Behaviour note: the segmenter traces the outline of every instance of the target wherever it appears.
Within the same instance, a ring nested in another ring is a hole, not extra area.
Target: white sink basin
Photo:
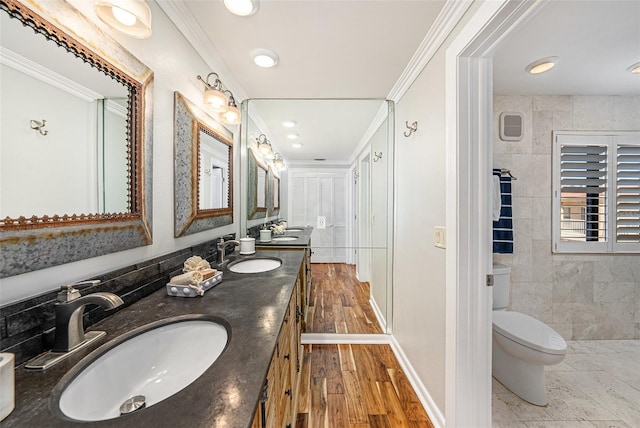
[[[300,232],[304,230],[302,229],[296,228],[292,228],[290,229],[286,229],[287,232]]]
[[[279,267],[283,262],[279,259],[273,258],[253,258],[239,261],[229,264],[229,271],[237,273],[258,273],[270,271],[275,269]]]
[[[150,407],[182,390],[203,374],[223,352],[228,342],[228,331],[224,326],[207,317],[179,317],[178,319],[161,321],[131,331],[102,346],[86,357],[63,378],[54,390],[54,401],[59,395],[58,407],[63,414],[72,419],[84,421],[96,421],[112,419],[121,416],[121,406],[133,397],[143,396],[144,407]]]
[[[280,237],[276,237],[272,238],[272,241],[277,241],[275,242],[282,241],[291,241],[296,240],[299,238],[296,236],[278,236]]]

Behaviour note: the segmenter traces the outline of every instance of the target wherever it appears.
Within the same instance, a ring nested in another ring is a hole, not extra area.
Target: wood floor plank
[[[355,363],[351,349],[351,345],[347,344],[339,344],[338,347],[338,351],[340,356],[341,368],[342,371],[356,371]]]
[[[368,418],[363,398],[361,387],[356,372],[348,371],[343,371],[343,377],[345,390],[345,394],[347,398],[347,404],[349,419],[350,423],[368,423]]]
[[[334,344],[332,345],[325,345],[325,362],[326,370],[325,368],[327,387],[327,392],[330,394],[344,394],[343,380],[340,357],[338,346]]]
[[[391,382],[378,382],[378,387],[384,404],[387,410],[387,414],[389,421],[393,427],[409,427],[409,421],[400,402],[400,401]]]
[[[349,425],[349,418],[346,400],[344,394],[333,394],[329,393],[327,401],[328,407],[328,418],[331,428],[347,428]]]
[[[309,426],[312,428],[329,428],[327,401],[326,382],[325,378],[312,378],[311,383],[311,410],[309,413]]]
[[[306,413],[298,413],[296,419],[296,428],[308,428],[308,421],[309,415]]]
[[[369,415],[368,418],[370,428],[396,428],[391,425],[389,420],[388,419],[387,415]]]
[[[311,363],[311,345],[303,345],[303,352],[300,376],[300,380],[298,398],[298,413],[307,414],[311,407],[310,390],[311,388],[310,383],[311,379],[310,375]]]

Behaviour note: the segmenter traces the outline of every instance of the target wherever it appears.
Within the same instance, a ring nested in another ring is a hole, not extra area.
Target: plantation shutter
[[[597,241],[604,242],[607,238],[607,188],[608,162],[607,145],[561,144],[560,151],[560,205],[568,211],[581,211],[582,215],[561,221],[560,228],[561,241],[575,241],[584,242]]]
[[[616,243],[640,243],[640,145],[636,145],[618,144],[617,149],[616,199]]]

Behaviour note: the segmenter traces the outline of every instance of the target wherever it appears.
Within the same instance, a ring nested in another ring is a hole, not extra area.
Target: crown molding
[[[98,99],[104,98],[102,95],[59,74],[8,49],[0,46],[0,64],[4,65],[33,78],[70,94],[86,102],[92,102]]]
[[[157,3],[159,6],[174,24],[209,67],[220,75],[225,87],[233,93],[235,100],[239,103],[249,97],[243,87],[238,82],[230,68],[228,67],[216,48],[205,35],[204,31],[193,16],[184,2],[176,1],[162,1]]]
[[[389,93],[387,99],[398,102],[410,87],[447,38],[471,5],[473,0],[447,0],[443,8],[406,67],[398,80]]]

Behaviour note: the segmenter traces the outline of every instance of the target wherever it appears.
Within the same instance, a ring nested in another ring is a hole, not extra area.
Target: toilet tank
[[[494,284],[493,289],[493,310],[507,309],[509,304],[510,282],[510,275],[511,267],[503,264],[495,263],[493,265]]]

